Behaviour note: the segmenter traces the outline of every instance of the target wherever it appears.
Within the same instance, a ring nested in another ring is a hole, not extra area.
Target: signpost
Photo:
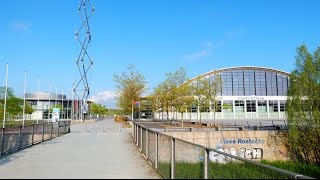
[[[52,122],[59,122],[60,120],[60,108],[53,108],[52,111]]]

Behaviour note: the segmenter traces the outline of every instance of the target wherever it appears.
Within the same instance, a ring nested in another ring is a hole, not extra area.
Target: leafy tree
[[[138,100],[141,95],[146,89],[146,85],[145,78],[133,65],[129,65],[128,68],[128,72],[124,72],[120,75],[114,74],[114,79],[113,79],[116,84],[118,97],[117,101],[117,105],[120,107],[128,114],[132,111],[133,107],[133,102]]]
[[[164,112],[168,113],[167,114],[167,121],[168,119],[169,110],[170,102],[167,93],[169,92],[169,88],[167,82],[161,82],[154,90],[154,92],[152,96],[153,98],[152,103],[153,101],[153,105],[152,105],[154,110],[161,110],[162,113]],[[163,118],[163,114],[162,114],[162,118]]]
[[[0,87],[0,99],[2,102],[5,98],[5,93],[6,87],[5,86],[1,86],[3,87]],[[7,98],[14,97],[15,97],[14,92],[14,91],[11,87],[7,87],[7,94],[6,96]]]
[[[11,120],[16,116],[20,114],[22,114],[23,103],[23,99],[19,98],[14,95],[14,90],[10,87],[7,88],[6,103],[6,120]],[[4,87],[0,87],[0,109],[1,107],[0,114],[0,119],[3,120],[4,114],[5,94],[5,87],[3,86]]]
[[[199,109],[200,107],[200,109],[204,107],[209,107],[209,101],[207,99],[206,94],[207,94],[206,92],[209,88],[209,82],[207,78],[204,78],[200,76],[201,77],[196,78],[196,84],[197,85],[193,86],[193,94],[195,95],[198,108]],[[202,125],[201,120],[201,112],[200,110],[199,119],[199,121]]]
[[[26,102],[25,107],[25,114],[31,114],[35,111],[34,110],[30,104]],[[22,106],[22,108],[23,108],[23,107]]]
[[[191,106],[194,101],[194,97],[192,94],[192,89],[190,85],[185,83],[185,84],[180,85],[179,87],[173,90],[177,96],[175,100],[174,99],[174,104],[176,108],[177,111],[181,113],[181,125],[183,128],[183,114],[187,109],[187,108]]]
[[[304,44],[297,48],[296,67],[290,76],[290,86],[288,90],[286,114],[287,114],[288,124],[289,130],[283,134],[282,139],[287,149],[288,153],[293,160],[309,163],[320,163],[320,111],[320,48],[319,46],[312,56],[308,51],[307,46]]]
[[[167,109],[167,114],[169,110],[168,108],[171,107],[171,112],[175,112],[173,110],[173,106],[177,111],[177,106],[179,106],[181,105],[181,101],[176,101],[182,91],[179,92],[179,91],[178,87],[187,81],[188,79],[186,72],[186,70],[182,67],[179,68],[179,69],[172,73],[166,73],[166,79],[164,82],[163,86],[166,93],[164,97],[168,106]],[[176,104],[179,102],[180,102],[180,104]],[[174,120],[174,116],[173,114],[173,118]]]
[[[107,113],[107,109],[104,105],[93,103],[92,102],[91,108],[92,106],[91,112],[98,115],[106,115]]]
[[[22,109],[23,99],[19,98],[12,96],[14,97],[9,97],[7,100],[7,110],[6,108],[7,112],[8,116],[7,115],[8,119],[12,119],[16,116],[22,113]]]
[[[221,76],[214,76],[214,78],[209,78],[201,76],[199,76],[196,80],[197,85],[195,86],[194,87],[194,95],[196,96],[197,102],[199,108],[202,109],[209,107],[210,113],[213,111],[214,115],[214,125],[216,125],[215,120],[216,122],[216,114],[215,114],[219,107],[218,103],[219,101],[217,95],[221,92],[222,86],[222,81],[220,77]],[[200,112],[200,124],[201,122],[201,110]]]

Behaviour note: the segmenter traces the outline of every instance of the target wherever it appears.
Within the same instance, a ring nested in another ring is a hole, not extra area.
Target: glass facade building
[[[220,77],[222,81],[222,88],[218,95],[219,102],[214,113],[212,111],[213,108],[200,109],[197,105],[193,105],[187,114],[187,116],[182,119],[198,119],[201,113],[202,119],[214,119],[213,115],[217,119],[257,119],[261,118],[266,119],[286,119],[285,114],[286,95],[289,87],[289,73],[274,69],[262,67],[245,66],[241,67],[234,67],[221,69],[209,72],[193,78],[187,82],[197,86],[197,81],[198,77],[207,79],[209,82],[213,82],[216,77]]]
[[[60,119],[67,119],[76,118],[80,117],[79,113],[80,105],[79,100],[70,99],[66,97],[67,96],[62,94],[48,93],[41,92],[37,93],[27,93],[25,94],[26,104],[27,102],[31,106],[34,111],[31,115],[27,115],[27,119],[35,120],[37,119],[42,120],[47,119],[51,119],[52,117],[52,113],[49,113],[49,108],[57,107],[61,108],[60,111]],[[91,107],[89,105],[88,108],[90,112]],[[90,100],[86,103],[91,104]]]

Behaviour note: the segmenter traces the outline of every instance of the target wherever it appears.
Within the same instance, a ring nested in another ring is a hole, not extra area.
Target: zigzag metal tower
[[[94,7],[91,5],[89,0],[81,0],[78,9],[78,11],[82,21],[80,28],[76,31],[75,35],[77,40],[80,45],[81,49],[77,58],[76,63],[78,69],[80,74],[80,79],[73,87],[73,91],[79,103],[78,102],[76,106],[77,112],[76,111],[77,117],[83,120],[83,114],[87,112],[87,100],[90,93],[88,81],[87,76],[87,74],[89,70],[93,64],[93,60],[90,57],[87,50],[88,50],[89,45],[91,42],[91,34],[89,24],[89,20],[92,15],[93,15],[94,11]]]

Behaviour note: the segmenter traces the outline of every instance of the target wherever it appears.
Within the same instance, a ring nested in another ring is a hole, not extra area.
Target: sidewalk
[[[16,178],[23,179],[30,178],[37,179],[44,178],[46,179],[51,178],[59,179],[64,178],[71,179],[91,179],[95,178],[114,179],[157,179],[161,178],[147,162],[138,151],[134,144],[131,134],[131,128],[120,128],[120,124],[116,123],[110,119],[92,123],[73,123],[71,126],[71,133],[42,143],[7,156],[0,159],[0,175],[1,179]]]

